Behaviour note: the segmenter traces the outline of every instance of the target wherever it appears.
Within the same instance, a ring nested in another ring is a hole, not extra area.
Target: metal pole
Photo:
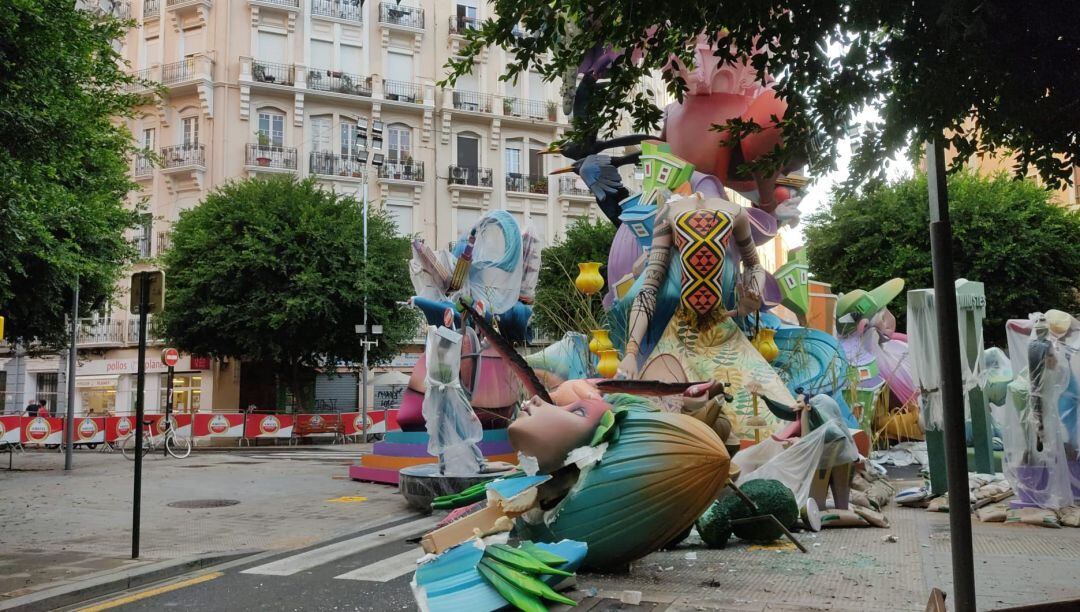
[[[362,411],[362,441],[367,444],[368,438],[367,426],[368,412],[368,335],[370,331],[368,327],[367,288],[365,288],[364,300],[363,323],[364,327],[363,346],[362,381],[361,399]],[[368,274],[368,192],[368,186],[366,176],[363,185],[363,199],[362,203],[364,271],[366,281]]]
[[[167,385],[167,390],[165,412],[165,418],[164,422],[168,428],[172,428],[171,416],[173,404],[174,369],[174,366],[168,366]],[[163,444],[163,456],[168,457],[168,450],[167,446]],[[245,430],[246,428],[246,415],[245,417]]]
[[[139,548],[141,505],[142,460],[144,417],[145,365],[146,353],[147,313],[149,306],[150,274],[145,272],[139,275],[139,282],[141,291],[139,309],[139,334],[137,378],[135,443],[133,509],[132,544],[132,559],[137,559],[139,555]]]
[[[955,611],[960,612],[974,611],[976,607],[969,492],[967,480],[967,458],[964,417],[964,404],[954,272],[943,145],[940,138],[927,142],[928,187],[931,246],[941,374],[946,465],[950,506],[955,510],[949,513],[954,599]]]
[[[79,285],[78,276],[76,276],[73,294],[71,313],[71,319],[70,342],[68,354],[67,391],[67,404],[65,428],[65,470],[71,470],[73,466],[74,407],[75,399],[75,376],[77,356],[78,303],[79,297]]]

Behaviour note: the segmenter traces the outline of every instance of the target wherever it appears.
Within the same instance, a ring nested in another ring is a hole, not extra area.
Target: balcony
[[[463,35],[468,30],[474,30],[479,29],[480,25],[479,19],[462,16],[451,16],[449,19],[449,31],[450,35]]]
[[[161,83],[172,88],[199,81],[208,81],[212,79],[214,61],[208,56],[199,54],[192,56],[180,61],[167,64],[161,67]]]
[[[493,185],[493,174],[491,168],[485,168],[451,165],[448,172],[448,184],[451,186],[473,187],[485,189],[491,189]]]
[[[503,97],[502,111],[504,116],[533,120],[556,122],[558,118],[558,105],[552,101],[521,99],[513,97]]]
[[[133,162],[133,175],[136,180],[143,180],[152,179],[154,167],[153,159],[149,153],[145,151],[140,151],[135,154]]]
[[[203,5],[208,7],[212,6],[212,0],[167,0],[167,8],[170,10],[179,9],[195,5]]]
[[[245,160],[245,166],[252,170],[272,172],[295,172],[297,169],[298,153],[296,148],[271,145],[263,145],[250,143],[246,145]]]
[[[372,78],[335,71],[319,69],[308,70],[306,87],[311,90],[330,92],[367,97],[372,97]]]
[[[126,341],[127,322],[125,320],[91,319],[79,319],[77,346],[123,346]]]
[[[419,104],[423,101],[421,85],[409,82],[389,80],[384,80],[384,98],[388,100]]]
[[[422,8],[405,6],[401,6],[390,2],[381,2],[379,9],[379,21],[384,24],[406,28],[424,30],[424,12]]]
[[[161,148],[160,152],[163,172],[167,172],[198,168],[205,169],[205,146],[200,144],[184,144]]]
[[[156,18],[160,17],[161,5],[161,0],[143,0],[143,11],[142,16],[144,20]]]
[[[328,177],[354,179],[363,179],[366,162],[362,159],[351,155],[343,155],[327,152],[311,152],[310,157],[310,165],[309,172],[314,175]]]
[[[457,90],[452,90],[452,106],[454,109],[474,112],[491,113],[493,106],[493,96],[490,94],[484,94],[476,92]]]
[[[378,173],[378,178],[391,181],[420,182],[424,182],[424,168],[422,162],[415,162],[408,158],[401,162],[389,162],[379,166]]]
[[[149,93],[153,88],[157,86],[160,67],[152,67],[136,71],[130,75],[138,81],[126,84],[124,89],[127,93],[140,94]]]
[[[541,194],[546,195],[548,192],[548,177],[544,176],[528,175],[517,173],[507,173],[505,184],[507,191],[519,193]]]
[[[586,188],[579,178],[567,176],[559,177],[558,189],[558,193],[563,196],[578,198],[584,198],[593,199],[594,196],[590,190]]]
[[[355,23],[363,23],[363,6],[359,0],[312,0],[311,5],[311,15],[314,17],[324,17],[343,20]]]
[[[284,64],[269,62],[258,60],[253,60],[251,66],[252,80],[257,82],[275,84],[289,86],[293,86],[295,82],[295,67],[291,64]]]
[[[263,6],[270,8],[275,8],[293,11],[299,11],[300,7],[300,0],[248,0],[252,5]]]
[[[77,347],[108,347],[133,346],[138,344],[139,318],[133,314],[130,318],[85,318],[79,320],[77,339]],[[153,315],[148,315],[147,335],[148,343],[153,344],[160,343],[160,339],[152,333],[152,325]]]

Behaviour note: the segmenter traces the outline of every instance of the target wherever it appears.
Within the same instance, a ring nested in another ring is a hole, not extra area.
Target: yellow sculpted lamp
[[[592,295],[603,289],[604,281],[599,271],[601,264],[597,262],[583,262],[578,264],[579,268],[579,274],[575,281],[576,288],[582,293],[588,295]]]
[[[600,351],[599,356],[599,361],[597,365],[597,371],[603,378],[613,378],[618,370],[619,360],[618,351],[612,348]]]
[[[613,346],[610,339],[608,330],[600,329],[591,331],[592,338],[589,344],[589,351],[598,356],[599,356],[602,351],[613,348]]]

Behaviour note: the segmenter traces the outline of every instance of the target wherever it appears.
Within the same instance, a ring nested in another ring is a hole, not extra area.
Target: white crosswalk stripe
[[[431,529],[438,521],[440,517],[426,517],[401,524],[354,538],[348,539],[244,570],[240,573],[248,574],[288,576],[367,550],[380,546],[397,538],[403,538],[420,534]]]
[[[271,460],[320,460],[353,461],[357,460],[362,453],[355,451],[331,451],[313,450],[311,451],[289,451],[258,453],[244,453],[242,457],[248,459]]]
[[[417,566],[416,562],[423,554],[423,549],[415,548],[386,559],[380,560],[335,577],[336,579],[351,580],[359,580],[379,582],[388,582],[413,571]]]

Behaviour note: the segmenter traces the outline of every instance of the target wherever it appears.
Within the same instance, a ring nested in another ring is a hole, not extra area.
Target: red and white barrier
[[[75,419],[74,425],[73,442],[76,444],[93,444],[104,443],[106,438],[106,417],[80,417]]]
[[[58,445],[62,443],[64,418],[56,417],[24,417],[22,425],[22,444]]]
[[[368,434],[383,433],[389,430],[399,430],[397,423],[397,409],[382,411],[368,411]],[[340,414],[343,425],[343,433],[347,436],[354,436],[364,434],[363,416],[362,412],[353,412]]]
[[[6,416],[0,416],[0,443],[15,444],[21,443],[22,429],[22,417],[18,415],[10,415]]]
[[[106,442],[116,442],[130,434],[135,428],[135,421],[134,416],[110,416],[106,418]]]
[[[293,434],[293,415],[269,414],[261,414],[254,413],[246,415],[244,431],[244,437],[249,439],[260,438],[291,438]]]
[[[214,438],[241,438],[244,434],[244,414],[238,413],[195,413],[192,429],[192,435],[197,438],[207,437]]]

